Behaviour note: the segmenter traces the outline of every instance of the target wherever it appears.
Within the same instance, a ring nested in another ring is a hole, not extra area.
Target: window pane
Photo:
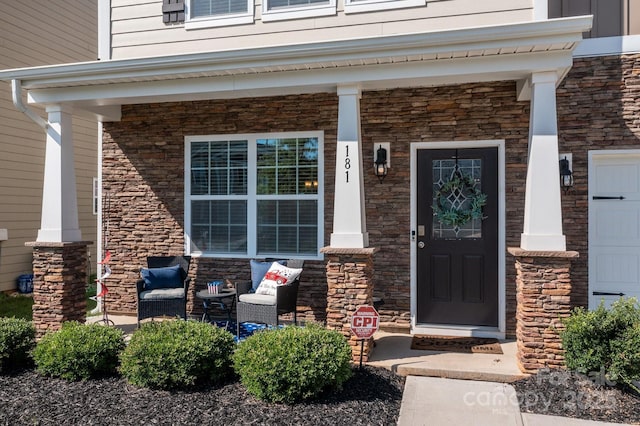
[[[318,180],[317,176],[318,164],[318,138],[285,138],[283,139],[257,139],[257,146],[258,153],[257,160],[257,172],[258,176],[257,187],[257,193],[262,195],[307,194],[317,194]]]
[[[191,195],[197,195],[243,195],[247,193],[247,180],[248,160],[247,153],[248,141],[228,141],[194,142],[191,146]]]
[[[269,10],[278,8],[302,6],[320,4],[329,4],[329,0],[269,0],[268,7]]]
[[[317,226],[311,227],[301,227],[299,231],[299,253],[315,253],[317,250]]]
[[[191,170],[191,195],[199,195],[208,194],[209,190],[208,180],[208,170]]]
[[[258,205],[258,221],[257,225],[258,239],[258,254],[316,254],[317,250],[317,200],[259,200]]]
[[[192,18],[229,14],[232,13],[247,13],[247,4],[246,0],[191,0],[191,9],[190,14]]]
[[[191,165],[192,169],[208,168],[209,155],[208,152],[209,146],[208,142],[196,142],[191,144]]]
[[[432,204],[440,203],[445,209],[449,209],[455,212],[471,209],[471,194],[457,190],[441,193],[441,201],[435,198],[441,188],[458,174],[470,177],[474,184],[473,188],[481,190],[481,181],[482,159],[461,159],[457,162],[453,160],[433,160],[432,166],[433,174],[433,190],[434,198]],[[438,216],[434,214],[432,222],[433,239],[441,240],[458,239],[475,239],[482,238],[482,218],[472,218],[464,223],[453,225],[441,222]]]
[[[247,205],[245,200],[211,200],[207,201],[192,201],[192,248],[207,253],[246,253],[247,247]]]

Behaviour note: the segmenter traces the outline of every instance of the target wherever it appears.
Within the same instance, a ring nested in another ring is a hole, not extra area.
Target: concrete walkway
[[[516,391],[509,383],[527,377],[519,369],[516,362],[516,342],[501,342],[503,354],[474,354],[411,350],[411,336],[407,334],[378,332],[374,336],[376,344],[368,364],[389,369],[407,377],[405,385],[398,426],[451,426],[462,425],[487,426],[491,425],[508,426],[570,426],[613,425],[613,423],[589,421],[555,416],[521,413]]]

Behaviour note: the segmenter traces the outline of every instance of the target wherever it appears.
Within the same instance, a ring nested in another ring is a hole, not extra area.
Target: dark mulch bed
[[[619,423],[640,424],[640,397],[629,389],[624,390],[612,383],[608,383],[602,374],[594,374],[589,377],[564,370],[556,369],[552,370],[544,370],[526,379],[513,383],[517,393],[521,411],[530,413],[543,414]]]
[[[354,375],[345,385],[342,391],[329,393],[315,401],[290,405],[264,403],[247,393],[238,381],[215,387],[203,388],[188,392],[153,391],[134,387],[121,378],[112,378],[79,382],[68,382],[64,380],[43,377],[31,370],[11,375],[0,376],[0,424],[7,425],[175,425],[339,425],[397,425],[404,384],[404,379],[385,369],[365,367],[361,370],[355,369]]]

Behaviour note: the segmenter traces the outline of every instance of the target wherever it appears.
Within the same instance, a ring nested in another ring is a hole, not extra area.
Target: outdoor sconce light
[[[374,160],[374,171],[380,182],[381,183],[387,175],[389,166],[388,157],[389,147],[389,143],[374,144],[375,155]],[[375,149],[376,144],[379,148]]]
[[[561,159],[559,160],[560,178],[560,185],[562,189],[563,189],[565,193],[572,187],[573,187],[574,183],[572,174],[573,174],[570,168],[571,154],[563,154]]]

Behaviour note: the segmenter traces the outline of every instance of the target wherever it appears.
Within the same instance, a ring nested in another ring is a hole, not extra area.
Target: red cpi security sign
[[[359,339],[366,339],[371,337],[379,328],[379,315],[373,306],[364,305],[357,308],[351,319],[351,330]]]

